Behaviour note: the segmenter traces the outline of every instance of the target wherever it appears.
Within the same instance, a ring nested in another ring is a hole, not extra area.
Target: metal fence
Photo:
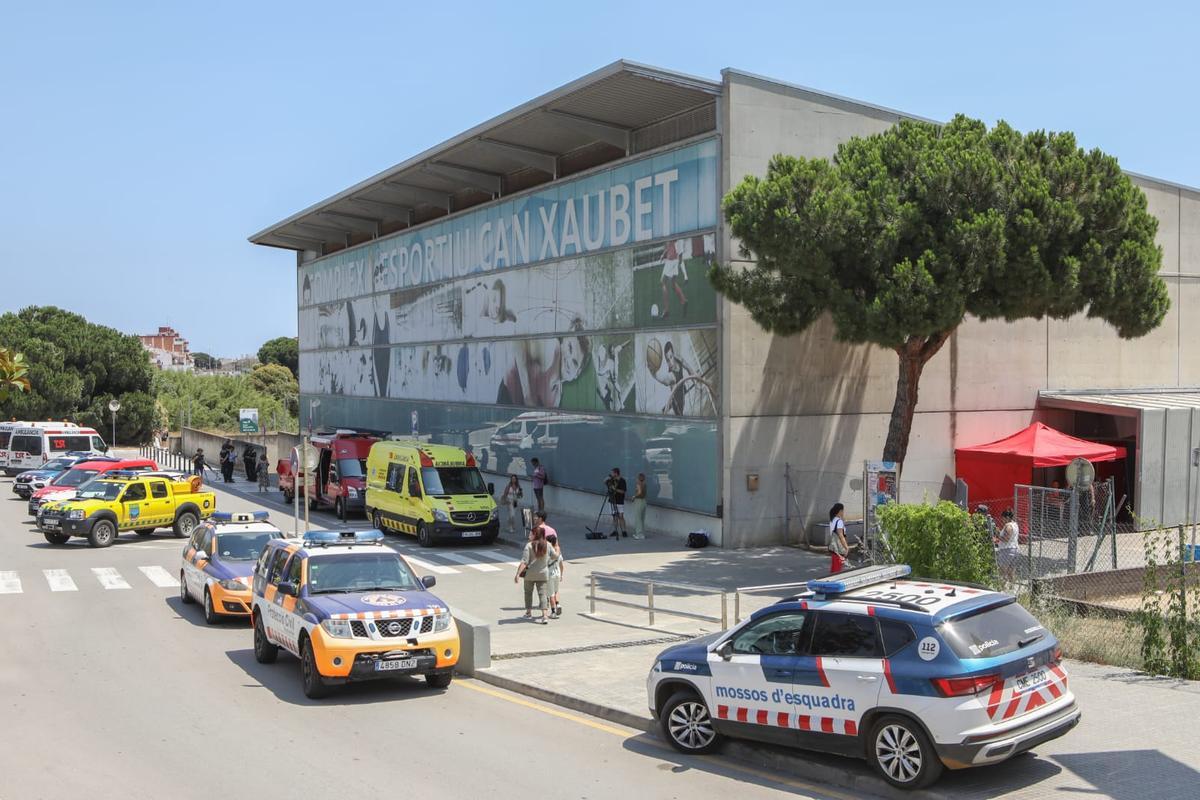
[[[720,624],[722,630],[728,627],[728,593],[723,588],[645,579],[630,576],[599,572],[592,572],[589,576],[589,591],[588,596],[590,613],[595,615],[597,603],[646,612],[649,627],[655,625],[656,615],[678,617]],[[709,606],[704,598],[719,598],[719,616],[702,612],[697,609]],[[617,592],[609,591],[607,596],[601,594],[607,581],[633,587],[631,591]],[[624,594],[629,597],[634,593],[644,596],[645,602],[641,603],[615,598],[611,594]],[[663,595],[673,596],[674,608],[663,604]],[[680,605],[691,605],[686,610]]]
[[[1144,566],[1142,535],[1132,531],[1119,535],[1116,520],[1117,503],[1111,479],[1082,488],[1063,489],[1023,485],[1015,487],[1012,508],[1021,533],[1022,556],[1018,577],[1028,580],[1052,576]]]

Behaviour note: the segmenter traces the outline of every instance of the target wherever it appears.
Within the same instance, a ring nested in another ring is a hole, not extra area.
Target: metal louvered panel
[[[716,103],[711,103],[645,127],[634,132],[633,141],[633,152],[638,153],[650,150],[695,136],[716,129]]]

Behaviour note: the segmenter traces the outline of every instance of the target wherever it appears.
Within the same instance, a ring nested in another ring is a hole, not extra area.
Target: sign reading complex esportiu
[[[539,191],[529,193],[407,233],[399,233],[313,261],[298,270],[300,306],[317,304],[572,256],[715,226],[718,207],[718,142],[712,139],[601,171]]]

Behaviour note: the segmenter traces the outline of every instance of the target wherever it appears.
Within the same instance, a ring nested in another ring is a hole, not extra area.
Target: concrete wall
[[[219,472],[218,458],[222,445],[228,442],[234,442],[239,457],[235,474],[244,477],[244,467],[241,458],[244,447],[250,443],[261,453],[264,446],[264,437],[233,435],[185,427],[181,431],[181,452],[187,455],[194,454],[197,448],[203,449],[208,465]],[[292,447],[300,443],[300,437],[294,434],[276,433],[265,436],[265,445],[272,476],[276,471],[278,459],[287,457]],[[177,440],[172,438],[173,449]]]
[[[1146,192],[1150,209],[1160,220],[1158,240],[1163,249],[1163,270],[1173,305],[1161,328],[1138,340],[1121,340],[1110,326],[1092,319],[991,321],[967,320],[925,368],[901,488],[904,500],[952,496],[955,447],[995,440],[1039,419],[1051,425],[1068,425],[1070,414],[1036,407],[1038,390],[1200,386],[1200,193],[1141,177],[1134,180]],[[897,370],[896,355],[879,347],[845,345],[834,340],[832,324],[824,320],[802,334],[784,338],[765,333],[739,305],[721,302],[723,365],[725,546],[745,546],[797,540],[801,525],[826,516],[829,505],[843,501],[852,514],[861,513],[863,461],[880,458],[893,403]],[[770,157],[779,152],[810,157],[830,157],[845,138],[882,131],[900,119],[897,113],[844,101],[727,70],[723,107],[723,192],[749,174],[764,174]],[[784,462],[790,463],[800,506],[789,531],[784,531]],[[721,231],[723,263],[747,264],[726,232]],[[759,474],[758,491],[747,491],[745,474]]]

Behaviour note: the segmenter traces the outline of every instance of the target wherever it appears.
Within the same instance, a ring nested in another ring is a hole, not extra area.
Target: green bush
[[[890,503],[878,508],[881,529],[885,532],[887,543],[895,562],[910,565],[914,576],[934,580],[967,582],[995,586],[997,582],[994,551],[985,520],[980,516],[970,514],[953,503],[944,500],[935,505]]]
[[[201,429],[228,431],[238,431],[238,413],[240,408],[258,408],[260,425],[274,426],[281,430],[296,431],[298,425],[294,412],[295,401],[284,391],[268,393],[257,388],[254,377],[243,375],[207,375],[163,370],[154,375],[154,391],[158,403],[165,413],[170,425],[177,426],[182,418],[186,420],[190,416],[192,426]],[[257,384],[263,386],[260,375]]]

